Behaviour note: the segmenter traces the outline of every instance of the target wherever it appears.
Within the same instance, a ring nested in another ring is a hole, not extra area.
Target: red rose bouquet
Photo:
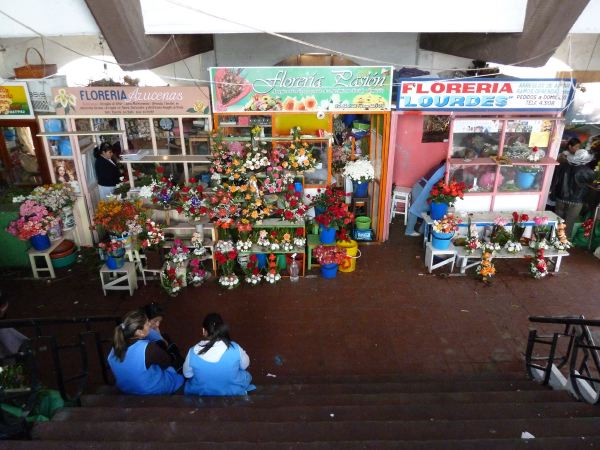
[[[445,203],[452,207],[457,198],[463,199],[464,195],[464,191],[466,188],[465,183],[453,180],[447,185],[443,179],[433,186],[431,190],[428,202],[441,203]]]

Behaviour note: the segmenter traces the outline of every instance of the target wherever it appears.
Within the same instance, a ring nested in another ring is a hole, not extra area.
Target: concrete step
[[[185,442],[308,442],[367,441],[371,440],[396,441],[486,439],[518,439],[523,431],[527,431],[538,438],[551,437],[600,436],[600,418],[581,417],[568,419],[556,418],[469,420],[456,421],[438,420],[412,421],[339,421],[334,419],[318,422],[282,422],[274,423],[252,422],[178,422],[172,421],[156,422],[79,422],[75,428],[72,423],[56,421],[37,423],[32,432],[33,439],[43,440],[78,441],[83,440],[104,441]]]
[[[399,382],[363,383],[320,383],[308,384],[288,383],[259,385],[252,395],[278,395],[333,394],[368,394],[391,393],[424,393],[447,392],[515,391],[520,390],[547,390],[548,388],[529,380],[491,380],[481,381],[456,382],[448,381]],[[116,387],[104,386],[97,389],[95,393],[106,395],[121,394]]]
[[[251,407],[228,408],[190,407],[186,408],[178,407],[127,408],[102,407],[64,408],[54,416],[53,421],[88,422],[118,421],[123,422],[159,422],[167,420],[171,422],[192,422],[203,423],[208,421],[221,422],[251,421],[256,422],[289,422],[296,421],[303,422],[329,420],[343,421],[406,420],[449,420],[488,419],[549,418],[600,417],[600,409],[588,404],[575,402],[567,403],[556,402],[552,403],[498,403],[491,405],[487,403],[470,403],[450,405],[412,404],[407,405],[311,406]]]
[[[338,441],[334,444],[325,441],[317,442],[262,442],[258,443],[246,442],[198,442],[200,441],[174,443],[137,441],[108,442],[104,441],[45,441],[42,446],[39,441],[0,441],[0,450],[38,450],[42,448],[46,450],[72,450],[83,449],[106,450],[243,450],[251,449],[266,450],[294,449],[299,450],[329,450],[333,449],[356,450],[372,449],[383,450],[447,450],[451,449],[472,450],[575,450],[594,449],[600,447],[600,437],[594,436],[580,436],[574,437],[540,438],[526,440],[520,439],[489,439],[422,441],[383,441],[379,440],[365,441]]]
[[[508,403],[547,402],[564,402],[573,401],[566,392],[560,391],[538,390],[526,391],[468,392],[407,393],[371,394],[307,394],[300,396],[251,395],[238,397],[201,397],[177,395],[171,396],[138,396],[116,395],[86,395],[81,397],[82,405],[88,407],[97,406],[124,408],[169,407],[205,407],[258,406],[267,407],[313,405],[384,405],[407,404],[472,403]]]

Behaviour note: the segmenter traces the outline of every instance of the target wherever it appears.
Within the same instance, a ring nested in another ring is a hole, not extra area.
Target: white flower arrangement
[[[265,230],[260,230],[259,233],[256,243],[258,246],[265,247],[265,248],[269,246],[270,242],[269,238],[268,237],[268,232]]]
[[[247,159],[244,163],[244,167],[249,170],[253,171],[257,171],[270,166],[270,162],[267,156],[263,154],[258,152],[258,148],[254,150],[258,153],[253,153],[251,157]]]
[[[240,252],[246,252],[251,250],[253,244],[251,240],[249,238],[248,240],[242,241],[237,241],[236,244],[236,249]]]
[[[281,275],[279,273],[275,273],[269,272],[264,277],[264,278],[267,282],[271,284],[275,284],[277,282],[281,279]]]
[[[153,191],[152,190],[152,186],[150,185],[144,185],[146,186],[142,186],[139,190],[139,197],[147,199],[150,199],[152,196]]]
[[[28,198],[27,196],[17,195],[18,196],[13,196],[12,201],[12,203],[21,203],[25,202]]]
[[[303,237],[295,237],[293,240],[293,245],[296,247],[302,248],[304,247],[306,243],[306,239]]]
[[[499,243],[487,242],[482,244],[482,248],[483,252],[493,253],[494,252],[500,251],[502,248]]]
[[[275,242],[269,242],[268,249],[272,252],[278,251],[280,248],[280,247],[279,243]]]
[[[344,168],[343,176],[351,179],[358,182],[367,182],[373,180],[375,176],[373,164],[369,160],[365,159],[361,159],[357,160],[348,162]]]
[[[245,277],[246,284],[247,283],[251,285],[254,286],[258,285],[261,281],[262,279],[262,275],[258,274],[250,274]]]
[[[522,246],[519,242],[511,241],[507,241],[504,247],[507,252],[513,254],[514,254],[518,253],[522,251]]]
[[[544,238],[543,240],[539,241],[531,240],[529,243],[529,247],[536,250],[543,249],[549,249],[550,247],[548,243]]]
[[[561,251],[565,251],[571,248],[572,247],[572,243],[571,242],[567,240],[562,242],[558,239],[554,239],[552,242],[552,246],[557,250]]]
[[[283,241],[281,244],[281,249],[286,252],[292,251],[294,247],[294,244],[290,241]]]
[[[238,286],[240,282],[238,277],[234,274],[230,274],[232,275],[224,275],[220,276],[218,281],[219,285],[228,289],[232,289]]]
[[[219,240],[215,246],[215,251],[225,254],[235,249],[235,247],[232,241],[230,240]]]

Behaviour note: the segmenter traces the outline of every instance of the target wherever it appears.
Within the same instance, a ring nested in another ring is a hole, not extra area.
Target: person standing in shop
[[[121,172],[112,158],[113,154],[112,146],[106,142],[94,150],[94,156],[96,157],[95,166],[96,173],[100,194],[100,200],[106,200],[111,195],[112,195],[116,186],[120,182]]]

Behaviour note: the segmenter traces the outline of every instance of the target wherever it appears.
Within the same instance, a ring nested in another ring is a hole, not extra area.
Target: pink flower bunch
[[[537,226],[545,226],[547,225],[549,220],[547,216],[537,216],[532,220],[534,220],[534,224]]]
[[[27,200],[20,206],[20,217],[9,224],[6,231],[21,240],[27,240],[36,235],[46,235],[49,229],[57,225],[60,220],[48,212],[46,208],[31,200]]]

